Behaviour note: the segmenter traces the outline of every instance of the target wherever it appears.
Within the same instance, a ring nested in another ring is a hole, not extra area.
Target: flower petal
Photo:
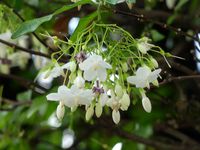
[[[105,81],[107,77],[107,74],[106,69],[102,68],[99,68],[97,71],[97,78],[98,76],[100,81]]]
[[[95,72],[91,67],[89,70],[85,70],[83,76],[84,74],[84,79],[88,81],[91,81],[96,78],[97,74],[96,70]]]
[[[60,99],[60,95],[57,93],[51,93],[46,96],[47,100],[54,101],[59,101]]]
[[[148,78],[148,81],[151,82],[155,81],[158,77],[160,72],[161,72],[161,69],[157,69],[151,73]]]

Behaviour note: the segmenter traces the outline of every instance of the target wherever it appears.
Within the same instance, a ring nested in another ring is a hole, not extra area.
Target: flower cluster
[[[110,107],[112,110],[112,116],[114,123],[118,124],[120,120],[120,110],[125,111],[127,110],[130,104],[130,98],[127,90],[118,83],[110,88],[106,86],[110,79],[108,79],[107,70],[111,70],[112,66],[103,59],[101,55],[93,54],[88,56],[82,52],[79,52],[75,57],[76,63],[75,61],[71,61],[61,66],[57,63],[55,63],[55,66],[47,71],[48,76],[55,77],[61,76],[66,77],[65,70],[72,72],[70,76],[74,75],[78,75],[70,81],[67,86],[63,85],[59,87],[57,93],[51,93],[47,95],[47,99],[53,101],[60,101],[56,112],[58,119],[62,119],[64,115],[65,110],[64,106],[69,107],[73,112],[79,106],[85,106],[86,110],[86,120],[90,120],[95,113],[97,117],[100,117],[103,111],[103,107],[106,106]],[[151,102],[145,94],[145,90],[141,90],[146,87],[149,88],[151,83],[158,85],[157,79],[162,69],[157,69],[153,71],[147,66],[140,66],[137,70],[134,76],[127,77],[127,82],[136,86],[136,88],[140,88],[142,98],[142,106],[146,112],[151,112]],[[85,59],[80,62],[80,56]],[[126,64],[126,72],[128,66]],[[87,86],[85,85],[87,81]],[[87,89],[86,87],[91,87]]]
[[[69,49],[74,49],[69,62],[65,64],[62,64],[54,60],[51,66],[46,71],[44,76],[54,78],[61,76],[64,78],[63,85],[59,87],[57,93],[50,93],[47,97],[48,100],[59,101],[56,114],[59,119],[63,118],[65,110],[65,106],[70,108],[73,112],[80,106],[84,106],[86,110],[85,119],[90,120],[95,114],[97,118],[101,116],[105,107],[110,108],[112,116],[113,122],[119,124],[121,111],[127,111],[131,103],[132,99],[136,94],[132,91],[137,91],[137,96],[141,96],[141,104],[146,112],[150,113],[152,108],[151,103],[146,94],[146,89],[149,89],[151,85],[158,86],[158,79],[160,76],[161,70],[159,67],[157,62],[151,54],[151,52],[157,52],[164,56],[166,55],[160,48],[148,42],[151,41],[146,37],[139,39],[134,39],[131,35],[121,28],[115,25],[109,25],[93,23],[80,34],[77,41],[72,42],[72,41],[67,42],[67,49],[68,50],[61,50],[60,53],[66,54]],[[99,33],[95,34],[98,28]],[[66,43],[61,41],[61,45]]]

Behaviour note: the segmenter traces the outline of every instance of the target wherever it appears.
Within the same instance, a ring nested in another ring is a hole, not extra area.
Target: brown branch
[[[108,131],[114,135],[116,135],[131,141],[141,143],[155,148],[161,150],[159,149],[166,150],[188,150],[189,147],[190,149],[191,150],[197,150],[199,149],[199,145],[192,144],[190,145],[185,145],[184,143],[180,143],[172,144],[166,143],[156,140],[144,138],[140,136],[134,134],[123,130],[118,127],[115,126],[109,121],[102,120],[98,122],[98,126],[104,127],[102,128],[107,131]]]
[[[178,34],[185,37],[188,37],[198,42],[200,42],[200,40],[198,38],[187,33],[182,31],[180,28],[178,28],[168,25],[165,23],[164,23],[151,19],[152,18],[148,18],[142,14],[137,14],[130,12],[123,11],[119,10],[114,10],[110,9],[113,13],[118,14],[124,15],[126,16],[130,16],[135,18],[139,21],[141,21],[153,23],[163,28],[168,30],[173,31]]]
[[[166,79],[162,82],[159,83],[159,85],[164,85],[174,81],[181,81],[191,79],[200,79],[200,75],[199,74],[197,75],[183,76],[176,77],[172,77],[168,79]]]
[[[36,92],[40,94],[42,93],[37,92],[36,89],[37,88],[41,90],[42,91],[46,92],[47,90],[47,89],[31,81],[17,76],[9,74],[6,74],[0,73],[0,77],[1,77],[14,80],[16,81],[23,86],[29,89],[31,89]]]
[[[38,52],[31,50],[28,49],[17,45],[13,43],[8,42],[1,39],[0,38],[0,43],[2,43],[8,46],[22,51],[32,54],[40,56],[45,57],[50,59],[52,57],[48,55],[40,52]]]

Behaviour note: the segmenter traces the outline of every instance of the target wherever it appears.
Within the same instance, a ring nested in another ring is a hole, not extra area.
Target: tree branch
[[[16,81],[23,86],[29,89],[31,89],[36,92],[38,93],[35,88],[37,88],[45,92],[47,91],[47,89],[37,84],[36,83],[26,79],[13,75],[9,74],[6,74],[0,73],[0,77],[11,79]],[[40,92],[39,94],[41,94]]]

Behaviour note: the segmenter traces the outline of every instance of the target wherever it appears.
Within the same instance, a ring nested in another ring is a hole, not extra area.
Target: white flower
[[[74,66],[74,62],[69,62],[65,64],[66,65],[61,66],[57,63],[55,63],[55,65],[53,69],[48,71],[48,72],[46,77],[50,77],[55,78],[62,75],[63,77],[64,75],[64,69],[70,70],[71,69],[75,69],[71,67]]]
[[[72,87],[70,89],[63,85],[58,88],[58,92],[56,93],[52,93],[48,95],[47,96],[47,100],[60,101],[66,105],[64,106],[71,107],[75,107],[79,105],[90,105],[92,100],[94,96],[92,90],[86,89],[81,89],[74,85],[72,85]]]
[[[81,77],[83,76],[78,75],[74,81],[74,85],[75,85],[79,88],[84,88],[85,82],[85,80]]]
[[[112,118],[115,124],[118,124],[120,120],[120,115],[119,111],[114,109],[112,112]]]
[[[105,81],[107,76],[107,74],[106,69],[110,69],[112,68],[110,64],[107,63],[103,60],[101,56],[94,54],[90,56],[85,60],[81,63],[79,65],[80,69],[84,71],[84,76],[85,80],[90,81],[95,80],[93,79],[99,78],[100,81]]]
[[[104,93],[100,94],[100,96],[99,101],[101,106],[103,107],[106,103],[108,100],[108,95],[105,93]]]
[[[148,97],[144,96],[142,99],[142,105],[145,111],[149,113],[150,113],[152,108],[151,103]]]
[[[129,96],[125,91],[120,101],[121,105],[120,109],[121,107],[121,110],[127,110],[130,104],[130,97]]]
[[[129,76],[127,79],[128,82],[132,84],[135,84],[137,88],[142,88],[146,87],[149,88],[150,86],[149,84],[155,81],[155,79],[156,81],[158,77],[160,72],[161,72],[161,69],[157,69],[152,72],[151,71],[149,67],[145,66],[138,68],[136,72],[136,75],[134,76]]]
[[[148,38],[147,37],[143,37],[143,38],[138,40],[137,47],[140,52],[144,54],[148,53],[146,52],[149,51],[153,46],[154,48],[154,45],[149,43],[148,42]]]

